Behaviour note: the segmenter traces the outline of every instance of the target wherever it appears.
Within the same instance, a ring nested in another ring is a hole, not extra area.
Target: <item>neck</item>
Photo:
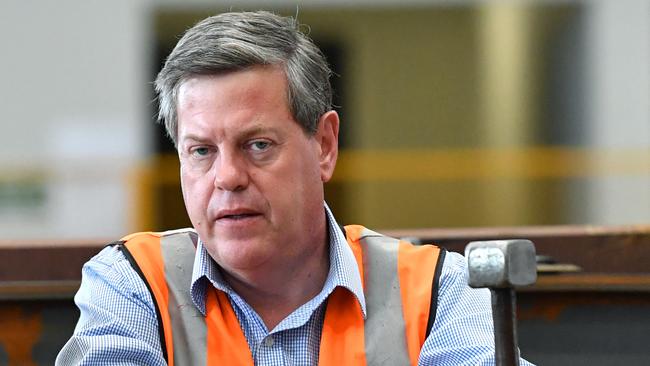
[[[269,330],[273,329],[285,318],[299,307],[315,297],[322,289],[329,271],[329,242],[326,228],[321,238],[316,240],[317,245],[309,245],[313,250],[296,257],[290,263],[272,264],[258,268],[254,273],[243,273],[232,274],[224,272],[224,278],[230,285],[260,316]]]

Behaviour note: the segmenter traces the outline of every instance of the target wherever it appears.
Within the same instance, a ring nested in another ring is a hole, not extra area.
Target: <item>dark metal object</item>
[[[497,240],[495,241],[472,242],[465,248],[465,255],[468,262],[469,280],[469,286],[478,288],[485,287],[491,289],[493,317],[495,336],[495,360],[497,366],[519,366],[519,352],[517,342],[516,315],[516,298],[514,290],[514,286],[526,286],[536,282],[536,262],[534,245],[528,240]]]
[[[497,366],[506,365],[519,365],[519,359],[518,342],[516,322],[516,297],[513,288],[499,288],[497,289],[491,289],[493,315],[495,339],[495,360]]]

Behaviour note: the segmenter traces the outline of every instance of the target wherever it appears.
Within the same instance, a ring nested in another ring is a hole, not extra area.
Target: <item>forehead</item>
[[[229,133],[234,133],[243,128],[253,125],[277,125],[289,123],[298,126],[293,117],[288,104],[287,83],[284,71],[280,67],[266,66],[259,66],[238,71],[215,75],[209,75],[192,77],[181,84],[178,95],[178,126],[179,140],[187,133],[205,133],[212,134],[217,129],[227,129]]]
[[[177,104],[180,109],[190,107],[206,106],[211,105],[215,107],[226,107],[235,105],[259,103],[276,105],[281,103],[288,107],[287,79],[284,72],[280,67],[272,66],[255,66],[241,70],[212,75],[200,75],[191,77],[181,83],[178,92]]]

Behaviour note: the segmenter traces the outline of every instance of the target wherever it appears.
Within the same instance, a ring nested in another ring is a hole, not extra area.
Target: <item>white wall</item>
[[[644,162],[650,161],[650,0],[633,0],[619,1],[599,0],[589,2],[586,20],[587,84],[587,122],[588,127],[587,136],[590,146],[617,151],[646,151]],[[587,221],[602,224],[650,223],[650,175],[647,168],[645,173],[610,176],[594,179],[589,184],[588,202],[583,203],[588,209]],[[621,165],[630,163],[622,160]]]
[[[148,109],[149,70],[147,63],[150,40],[147,7],[141,2],[125,0],[103,1],[31,1],[5,0],[0,3],[0,33],[3,37],[0,65],[0,184],[29,181],[44,185],[45,200],[36,206],[24,207],[17,203],[0,209],[0,238],[118,237],[128,229],[128,189],[125,173],[147,154],[150,123]],[[37,178],[23,178],[35,174]]]

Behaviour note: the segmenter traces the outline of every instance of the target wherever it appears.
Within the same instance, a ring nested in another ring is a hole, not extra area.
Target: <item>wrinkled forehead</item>
[[[242,128],[257,125],[257,129],[272,124],[277,127],[281,127],[285,122],[300,126],[295,120],[290,110],[286,96],[286,79],[282,71],[274,68],[262,67],[248,69],[226,74],[195,77],[187,80],[179,89],[178,102],[178,135],[181,140],[185,134],[191,133],[196,134],[201,130],[208,130],[217,127],[225,127],[238,130]]]

